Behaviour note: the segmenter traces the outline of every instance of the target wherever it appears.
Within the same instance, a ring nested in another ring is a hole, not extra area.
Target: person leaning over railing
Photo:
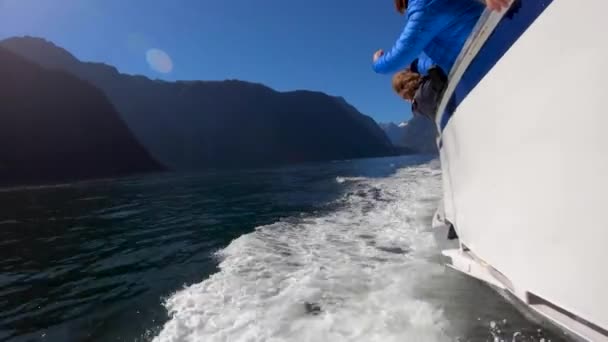
[[[480,16],[483,11],[483,4],[475,0],[394,0],[397,11],[406,16],[406,24],[399,38],[391,50],[385,53],[379,49],[373,56],[373,70],[378,73],[393,73],[404,68],[417,58],[423,54],[427,56],[447,74],[450,70]],[[487,5],[497,9],[502,5],[506,6],[506,0],[488,0]],[[428,70],[428,64],[427,68],[421,68],[420,73],[424,75]]]

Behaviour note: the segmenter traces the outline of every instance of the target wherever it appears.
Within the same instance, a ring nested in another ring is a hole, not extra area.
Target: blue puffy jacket
[[[425,76],[428,74],[428,70],[433,66],[436,65],[423,51],[418,57],[418,58],[413,61],[409,68],[413,71],[421,74]]]
[[[373,66],[376,73],[393,73],[407,66],[423,52],[448,74],[484,8],[482,4],[474,0],[409,0],[406,15],[406,25],[401,35],[393,48],[376,61]],[[423,74],[427,70],[420,70]]]

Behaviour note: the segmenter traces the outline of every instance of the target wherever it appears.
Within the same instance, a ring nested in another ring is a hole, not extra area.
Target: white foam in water
[[[338,176],[337,178],[336,176],[336,181],[341,184],[346,182],[350,182],[361,181],[367,179],[364,177],[344,177]]]
[[[398,170],[396,174],[388,178],[356,180],[350,191],[337,211],[323,216],[285,220],[258,229],[235,240],[218,255],[222,258],[219,272],[202,282],[179,291],[169,298],[165,304],[171,317],[154,341],[425,341],[451,341],[445,331],[447,322],[441,309],[417,297],[414,289],[443,271],[442,267],[427,260],[436,252],[433,237],[427,226],[440,195],[440,174],[435,164]]]

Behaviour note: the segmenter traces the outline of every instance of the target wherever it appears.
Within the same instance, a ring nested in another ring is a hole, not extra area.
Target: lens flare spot
[[[173,63],[170,56],[165,52],[159,49],[153,49],[149,49],[146,53],[146,59],[150,67],[154,70],[160,73],[165,73],[163,74],[170,73],[173,69]]]

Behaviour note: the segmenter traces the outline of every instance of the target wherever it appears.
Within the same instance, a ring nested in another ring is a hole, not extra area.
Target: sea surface
[[[510,302],[489,287],[446,268],[442,263],[437,236],[429,226],[441,196],[441,174],[438,162],[429,157],[420,156],[334,162],[244,171],[211,171],[199,174],[167,174],[40,187],[0,189],[0,341],[409,341],[567,341],[563,334],[518,311]]]

